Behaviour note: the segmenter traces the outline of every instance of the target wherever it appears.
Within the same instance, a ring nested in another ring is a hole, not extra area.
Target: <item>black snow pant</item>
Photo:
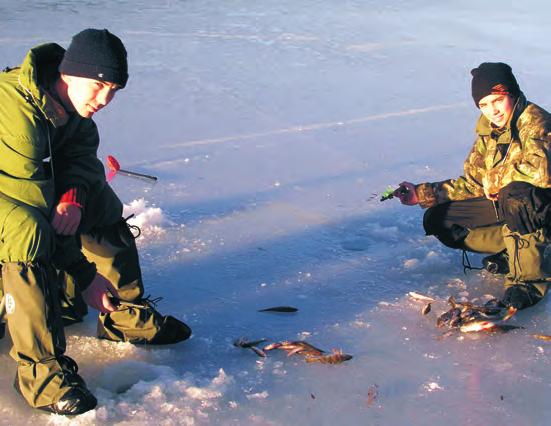
[[[481,231],[491,234],[493,229],[507,225],[510,231],[522,234],[529,234],[541,229],[547,234],[551,228],[551,189],[545,189],[536,187],[524,182],[513,182],[499,191],[498,199],[495,203],[483,197],[444,203],[428,209],[424,214],[423,225],[427,235],[433,235],[448,247],[478,252],[496,253],[505,248],[505,244],[499,241],[498,233],[493,237],[493,241],[488,243],[485,251],[483,241],[481,246],[474,249],[469,245],[469,234],[474,232]]]

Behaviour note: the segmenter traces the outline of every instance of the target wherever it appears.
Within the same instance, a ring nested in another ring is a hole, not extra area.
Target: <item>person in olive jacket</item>
[[[128,80],[126,49],[120,39],[106,30],[87,29],[74,36],[67,51],[57,44],[44,44],[31,49],[19,67],[6,69],[0,73],[0,251],[2,300],[8,329],[13,345],[11,356],[18,362],[14,386],[31,406],[59,414],[78,414],[94,408],[97,402],[78,373],[76,362],[65,355],[64,323],[80,321],[87,310],[86,304],[100,311],[97,336],[115,341],[156,344],[172,343],[187,339],[192,334],[188,326],[173,317],[161,315],[143,295],[144,290],[134,237],[122,215],[122,204],[106,181],[104,168],[97,156],[99,137],[92,116],[107,105]]]
[[[476,127],[476,140],[464,164],[464,174],[456,179],[414,185],[404,181],[395,193],[405,205],[419,205],[427,210],[424,216],[424,227],[427,235],[434,235],[448,247],[481,253],[492,253],[482,261],[490,272],[505,274],[505,292],[502,303],[520,309],[532,306],[543,298],[547,290],[547,284],[551,277],[551,261],[549,257],[551,246],[551,114],[525,98],[509,65],[502,63],[483,63],[472,71],[472,94],[475,104],[482,112]]]

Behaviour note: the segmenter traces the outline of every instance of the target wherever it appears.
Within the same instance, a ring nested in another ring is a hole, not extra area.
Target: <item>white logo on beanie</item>
[[[7,314],[14,314],[16,305],[14,297],[11,294],[7,293],[6,293],[4,297],[5,297],[5,301],[6,311]]]
[[[104,76],[104,74],[103,73],[99,73],[98,76],[99,78],[103,78]]]

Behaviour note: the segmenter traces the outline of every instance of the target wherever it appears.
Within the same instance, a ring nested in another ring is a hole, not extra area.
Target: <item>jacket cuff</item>
[[[434,206],[437,204],[436,199],[436,195],[431,183],[422,183],[415,187],[418,200],[419,204],[422,208],[429,208]]]
[[[60,198],[59,203],[67,203],[72,204],[83,209],[85,204],[86,198],[86,192],[85,188],[80,186],[76,186],[68,189],[62,194]]]
[[[97,272],[97,269],[95,263],[89,262],[84,258],[67,268],[66,271],[75,281],[79,288],[81,292],[87,288],[92,282]]]

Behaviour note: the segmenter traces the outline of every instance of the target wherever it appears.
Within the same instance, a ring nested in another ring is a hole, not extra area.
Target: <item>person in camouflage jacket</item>
[[[550,164],[551,158],[551,115],[541,107],[528,101],[520,89],[510,67],[503,63],[483,63],[472,71],[472,93],[475,104],[482,112],[476,126],[476,140],[464,164],[464,174],[455,179],[417,184],[403,182],[394,194],[406,205],[418,204],[426,210],[423,223],[427,235],[433,235],[449,247],[475,252],[492,254],[483,259],[484,266],[492,272],[506,274],[503,303],[521,309],[533,305],[543,298],[547,290],[547,283],[551,278],[551,261],[545,253],[550,244],[551,196]]]
[[[104,168],[97,156],[99,137],[92,115],[110,103],[117,91],[125,87],[128,78],[126,49],[120,39],[106,30],[87,29],[74,36],[67,51],[55,43],[43,44],[30,50],[20,67],[6,69],[0,73],[0,258],[1,272],[0,287],[1,305],[13,346],[10,354],[18,362],[14,387],[32,407],[64,415],[79,414],[94,408],[97,402],[79,374],[76,362],[64,354],[66,346],[63,324],[82,320],[88,305],[100,311],[98,323],[98,337],[116,341],[153,344],[174,343],[189,338],[191,331],[185,324],[171,316],[162,316],[143,295],[144,290],[134,237],[122,215],[122,204],[106,181]]]

